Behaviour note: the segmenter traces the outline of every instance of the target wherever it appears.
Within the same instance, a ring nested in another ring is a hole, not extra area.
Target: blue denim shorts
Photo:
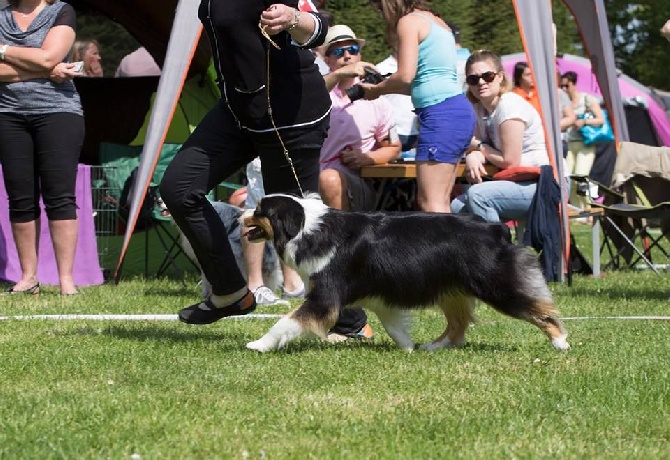
[[[424,108],[416,109],[420,125],[419,137],[416,152],[416,161],[433,161],[453,164],[457,163],[471,143],[475,127],[475,115],[472,105],[463,94],[448,98],[441,102]]]

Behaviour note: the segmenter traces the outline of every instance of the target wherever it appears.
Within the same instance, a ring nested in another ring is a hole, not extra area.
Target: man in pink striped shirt
[[[401,144],[396,132],[392,109],[386,99],[381,98],[371,101],[359,99],[352,102],[345,91],[359,82],[359,77],[365,76],[365,67],[375,67],[361,60],[361,50],[366,40],[358,39],[351,29],[344,25],[335,25],[330,28],[323,45],[325,62],[332,71],[324,77],[331,96],[332,106],[329,131],[320,154],[321,170],[319,178],[319,191],[324,202],[331,207],[344,210],[373,210],[375,205],[375,192],[368,180],[361,177],[359,171],[362,166],[386,163],[399,157],[401,150]]]

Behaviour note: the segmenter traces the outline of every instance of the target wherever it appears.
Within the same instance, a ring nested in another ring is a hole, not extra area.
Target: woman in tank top
[[[75,39],[76,12],[70,4],[56,0],[8,0],[9,5],[0,10],[0,140],[0,158],[9,201],[9,215],[23,276],[7,292],[13,294],[38,294],[40,287],[37,277],[38,257],[37,243],[40,225],[40,195],[44,202],[57,264],[61,295],[77,294],[72,274],[78,233],[77,211],[75,189],[78,161],[84,138],[84,119],[79,97],[71,79],[78,74],[73,63],[65,62]]]
[[[450,212],[450,198],[456,175],[456,165],[470,144],[474,132],[475,118],[472,107],[465,97],[458,81],[456,44],[453,34],[445,22],[430,11],[426,0],[375,0],[370,3],[381,12],[387,25],[386,37],[397,54],[398,70],[378,85],[363,84],[366,99],[374,99],[384,94],[394,93],[411,95],[413,104],[419,120],[419,135],[416,154],[418,191],[417,202],[422,210],[432,212]]]

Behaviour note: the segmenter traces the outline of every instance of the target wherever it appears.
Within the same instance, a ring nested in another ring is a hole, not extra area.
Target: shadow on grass
[[[659,283],[651,288],[649,285],[635,286],[617,286],[609,287],[605,292],[600,285],[588,286],[572,287],[569,292],[573,295],[588,297],[590,296],[602,298],[608,298],[616,300],[620,300],[623,298],[634,298],[652,301],[658,301],[669,300],[670,292],[667,281],[664,283],[662,278],[659,278]]]

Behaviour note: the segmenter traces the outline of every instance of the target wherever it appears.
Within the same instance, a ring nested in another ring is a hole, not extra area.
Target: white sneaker
[[[253,292],[257,305],[261,306],[289,306],[290,302],[279,297],[271,290],[267,286],[262,285],[253,291]]]

